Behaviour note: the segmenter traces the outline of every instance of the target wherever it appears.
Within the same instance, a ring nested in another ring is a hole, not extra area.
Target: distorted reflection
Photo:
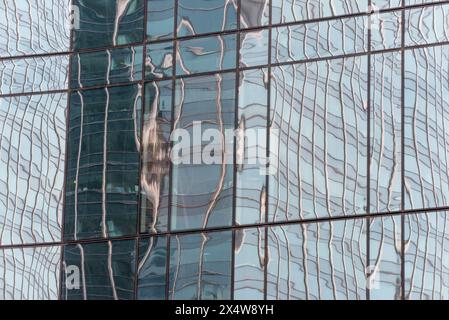
[[[161,42],[163,43],[149,44],[148,43],[147,47],[145,66],[145,75],[146,79],[158,79],[172,76],[173,70],[173,46],[172,42]]]
[[[73,55],[71,61],[71,88],[87,87],[134,81],[140,81],[142,77],[143,46],[138,46],[134,47],[112,49],[104,51],[81,53]]]
[[[151,40],[168,39],[173,37],[174,29],[174,22],[175,0],[147,0],[147,24],[146,31],[147,37]]]
[[[0,171],[0,245],[61,241],[61,225],[65,159],[66,133],[66,123],[65,112],[67,104],[67,94],[45,94],[41,95],[6,97],[0,98],[0,126],[1,130],[0,143],[1,152]]]
[[[307,224],[270,227],[268,237],[268,261],[267,298],[279,300],[295,300],[300,299],[317,300],[366,299],[366,281],[365,277],[366,257],[366,229],[365,219],[353,219],[340,221]]]
[[[234,129],[235,111],[235,73],[226,73],[209,76],[181,79],[176,80],[176,93],[174,127],[178,132],[182,129],[186,130],[191,141],[182,141],[178,143],[189,143],[189,147],[184,152],[180,163],[173,166],[173,191],[171,225],[173,230],[203,228],[218,226],[230,226],[232,222],[233,184],[233,165],[227,158],[225,150],[232,147],[232,141],[225,141],[224,137],[225,129]],[[219,141],[215,141],[214,157],[221,160],[211,164],[200,161],[196,163],[195,159],[202,159],[203,147],[210,142],[210,137],[203,141],[202,137],[209,128],[220,134]],[[200,133],[195,131],[195,123],[201,123]]]
[[[279,131],[278,135],[270,135],[270,151],[275,159],[276,174],[270,176],[269,191],[269,221],[284,221],[303,218],[315,218],[366,213],[367,177],[367,105],[366,101],[368,81],[367,76],[367,57],[356,57],[273,68],[271,87],[271,128]]]
[[[69,245],[64,247],[63,262],[63,269],[62,294],[62,299],[67,300],[129,300],[134,298],[134,289],[135,267],[136,256],[135,251],[136,247],[134,239],[126,241],[113,241],[84,244]],[[72,283],[66,280],[70,270],[77,270],[79,273],[79,286],[67,286]]]
[[[125,86],[81,91],[72,93],[71,98],[69,139],[70,145],[68,159],[66,200],[64,233],[66,239],[77,239],[135,234],[137,214],[139,157],[140,144],[138,134],[140,130],[140,122],[136,115],[141,111],[141,94],[140,85]]]
[[[169,299],[178,300],[223,300],[230,299],[231,293],[232,249],[232,231],[225,231],[221,232],[202,233],[185,235],[175,235],[170,238],[170,246]]]
[[[170,161],[169,157],[172,104],[172,80],[166,81],[154,82],[146,84],[144,118],[142,137],[142,148],[143,152],[142,157],[141,180],[142,195],[141,206],[141,221],[140,232],[163,232],[167,230],[168,222],[169,179]]]

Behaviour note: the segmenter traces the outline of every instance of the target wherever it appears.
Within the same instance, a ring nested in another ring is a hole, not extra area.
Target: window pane
[[[244,229],[236,230],[235,250],[234,283],[234,299],[239,300],[264,300],[265,256],[265,228],[255,228],[253,229]]]
[[[126,1],[114,0],[74,0],[73,3],[78,8],[80,24],[79,27],[74,29],[74,34],[73,45],[75,49],[94,48],[120,45],[139,42],[143,42],[144,24],[144,0],[130,0]]]
[[[270,177],[269,189],[269,221],[279,221],[359,214],[366,213],[367,180],[367,108],[366,104],[367,94],[367,57],[350,58],[279,67],[274,68],[271,85],[271,103],[270,162],[273,173]]]
[[[268,65],[268,56],[269,50],[268,45],[269,35],[268,30],[263,30],[261,31],[253,31],[249,32],[241,33],[240,38],[241,43],[240,52],[240,67],[248,67],[260,65]]]
[[[231,292],[232,246],[232,231],[172,236],[170,240],[170,284],[169,299],[178,300],[223,300],[230,299]]]
[[[60,280],[60,269],[61,247],[57,246],[41,246],[43,247],[4,249],[0,250],[0,275],[0,300],[54,300],[58,299]]]
[[[149,44],[146,46],[147,53],[145,65],[145,75],[146,79],[158,79],[162,78],[171,77],[173,73],[173,46],[172,42],[162,42],[164,43]]]
[[[70,45],[70,24],[68,23],[70,14],[70,0],[49,1],[35,0],[29,0],[25,1],[0,1],[0,57],[6,57],[69,51]]]
[[[270,0],[246,0],[244,1],[240,1],[241,6],[240,10],[241,20],[240,18],[241,23],[240,28],[249,28],[268,25],[269,23],[269,16]]]
[[[401,47],[401,38],[402,40],[401,27],[402,11],[393,11],[395,12],[381,13],[376,13],[371,16],[370,24],[371,36],[371,49],[374,50],[392,49]]]
[[[182,36],[230,30],[237,28],[237,0],[178,0],[178,36]]]
[[[217,36],[200,38],[178,41],[177,48],[177,75],[193,74],[203,72],[216,71],[234,68],[236,67],[236,37],[234,33],[229,35]]]
[[[134,298],[134,289],[136,244],[134,240],[127,241],[114,241],[86,244],[69,245],[64,248],[64,270],[69,275],[71,270],[79,270],[80,282],[79,288],[66,288],[68,281],[63,281],[62,292],[62,299],[67,300],[79,300],[83,299],[96,300],[130,300]]]
[[[315,300],[362,300],[366,298],[366,283],[365,276],[366,254],[366,242],[365,219],[351,220],[271,227],[269,231],[268,242],[268,252],[269,260],[267,268],[268,269],[267,298],[279,300],[296,300],[300,299]]]
[[[168,242],[166,237],[154,237],[149,239],[142,239],[140,242],[139,249],[138,282],[138,299],[143,300],[164,300],[166,297],[166,282],[167,248]]]
[[[431,43],[448,41],[449,37],[447,31],[449,28],[449,5],[435,5],[421,8],[406,10],[405,15],[405,45],[410,46],[422,44],[429,44]]]
[[[405,167],[405,205],[406,209],[430,208],[448,205],[449,185],[449,178],[447,174],[449,170],[448,160],[449,156],[449,110],[449,102],[447,98],[449,94],[449,84],[448,80],[449,70],[449,46],[443,46],[411,50],[407,50],[405,54],[405,104],[404,109],[405,143],[404,147]]]
[[[138,194],[139,144],[137,132],[141,129],[135,116],[140,112],[141,104],[140,86],[135,85],[102,89],[89,90],[73,93],[71,97],[69,143],[65,220],[65,239],[81,239],[85,238],[128,235],[136,233],[137,202]]]
[[[394,53],[377,54],[371,56],[371,127],[370,176],[370,207],[371,213],[376,213],[393,211],[397,211],[401,209],[401,183],[402,169],[401,152],[402,138],[401,119],[402,115],[401,108],[401,52],[392,52]]]
[[[370,228],[370,265],[367,271],[371,276],[370,299],[377,300],[396,300],[400,299],[401,289],[401,265],[402,261],[401,254],[401,216],[387,216],[383,217],[378,217],[371,219]]]
[[[164,39],[173,37],[174,25],[174,14],[175,0],[148,0],[147,9],[147,30],[146,28],[147,37],[151,40]]]
[[[272,37],[272,63],[310,59],[362,52],[366,51],[368,46],[366,17],[353,17],[351,18],[339,19],[289,26],[273,28]]]
[[[147,83],[145,89],[145,99],[144,122],[142,140],[143,147],[141,177],[142,198],[141,209],[141,224],[140,228],[141,232],[147,232],[154,233],[167,231],[168,219],[169,173],[171,163],[169,158],[172,102],[172,80],[166,81]]]
[[[71,61],[72,65],[71,84],[72,88],[95,86],[133,81],[140,81],[142,78],[143,46],[138,47],[122,48],[96,52],[78,54],[74,54]]]
[[[228,73],[219,75],[191,78],[177,80],[176,87],[176,98],[174,147],[173,154],[178,158],[173,168],[173,189],[172,228],[176,230],[224,226],[232,225],[233,168],[232,157],[228,158],[229,153],[233,150],[233,139],[222,139],[226,134],[226,129],[234,130],[235,110],[235,74]]]
[[[448,211],[441,211],[439,212],[423,213],[405,216],[405,226],[404,235],[406,247],[405,256],[405,299],[412,300],[447,300],[449,293],[449,282],[447,276],[449,272],[449,235]]]
[[[63,197],[66,137],[66,122],[67,94],[50,94],[42,95],[7,97],[0,98],[0,124],[1,132],[0,141],[0,245],[49,242],[61,240],[61,233],[62,201]]]
[[[238,126],[239,134],[243,137],[237,140],[237,149],[236,154],[238,161],[236,197],[236,223],[240,225],[246,224],[261,223],[265,222],[266,208],[266,181],[267,177],[264,170],[266,166],[264,162],[267,153],[266,144],[267,137],[268,93],[268,69],[257,69],[241,72],[240,77],[238,118],[239,122]]]

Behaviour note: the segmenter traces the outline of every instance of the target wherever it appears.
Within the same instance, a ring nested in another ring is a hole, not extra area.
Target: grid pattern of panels
[[[0,2],[0,270],[0,299],[55,299],[59,297],[65,166],[66,152],[66,114],[68,99],[68,77],[70,42],[70,0],[50,1],[31,0],[11,1]]]
[[[44,22],[32,22],[13,12],[29,12],[29,17],[48,15],[48,8],[29,0],[27,7],[0,5],[1,27],[25,36],[0,40],[0,120],[5,123],[1,139],[1,161],[0,180],[8,194],[0,193],[0,249],[6,261],[16,261],[15,255],[22,255],[19,265],[4,263],[3,297],[77,299],[448,299],[448,260],[446,255],[449,179],[447,174],[448,140],[446,136],[449,44],[449,1],[369,0],[72,0],[77,21],[71,34],[45,33]],[[29,277],[30,256],[38,255],[44,277]],[[62,272],[50,281],[46,271]],[[36,243],[53,244],[48,247],[21,246]],[[17,278],[24,289],[11,289]],[[52,152],[37,153],[39,147]],[[61,9],[59,1],[52,14]],[[50,164],[47,169],[36,161]],[[69,104],[66,120],[65,103]]]

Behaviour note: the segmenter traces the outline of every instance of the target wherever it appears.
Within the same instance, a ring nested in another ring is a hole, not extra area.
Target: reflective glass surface
[[[135,241],[112,241],[96,243],[71,245],[64,247],[63,260],[63,272],[62,291],[62,299],[67,300],[106,300],[113,299],[128,300],[134,298],[135,258],[135,250],[136,248]],[[77,270],[80,276],[80,280],[79,288],[67,287],[68,284],[72,284],[70,276],[73,274],[73,270]]]
[[[172,76],[173,72],[173,46],[172,42],[163,43],[149,44],[146,47],[145,74],[146,79],[156,79],[168,77]]]
[[[139,155],[139,139],[137,133],[140,127],[139,122],[136,116],[141,107],[141,95],[139,85],[131,86],[115,87],[107,89],[98,89],[75,92],[71,95],[68,163],[66,201],[65,226],[64,230],[66,239],[77,239],[97,237],[118,236],[134,234],[136,230],[138,187]]]
[[[174,29],[174,18],[175,0],[147,0],[147,21],[146,34],[149,39],[152,40],[171,38],[173,37]]]

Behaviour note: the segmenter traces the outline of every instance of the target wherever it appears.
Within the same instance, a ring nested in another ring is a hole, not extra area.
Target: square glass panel
[[[150,40],[166,39],[173,38],[174,30],[174,18],[175,0],[147,0],[147,25],[146,30],[147,38]]]

